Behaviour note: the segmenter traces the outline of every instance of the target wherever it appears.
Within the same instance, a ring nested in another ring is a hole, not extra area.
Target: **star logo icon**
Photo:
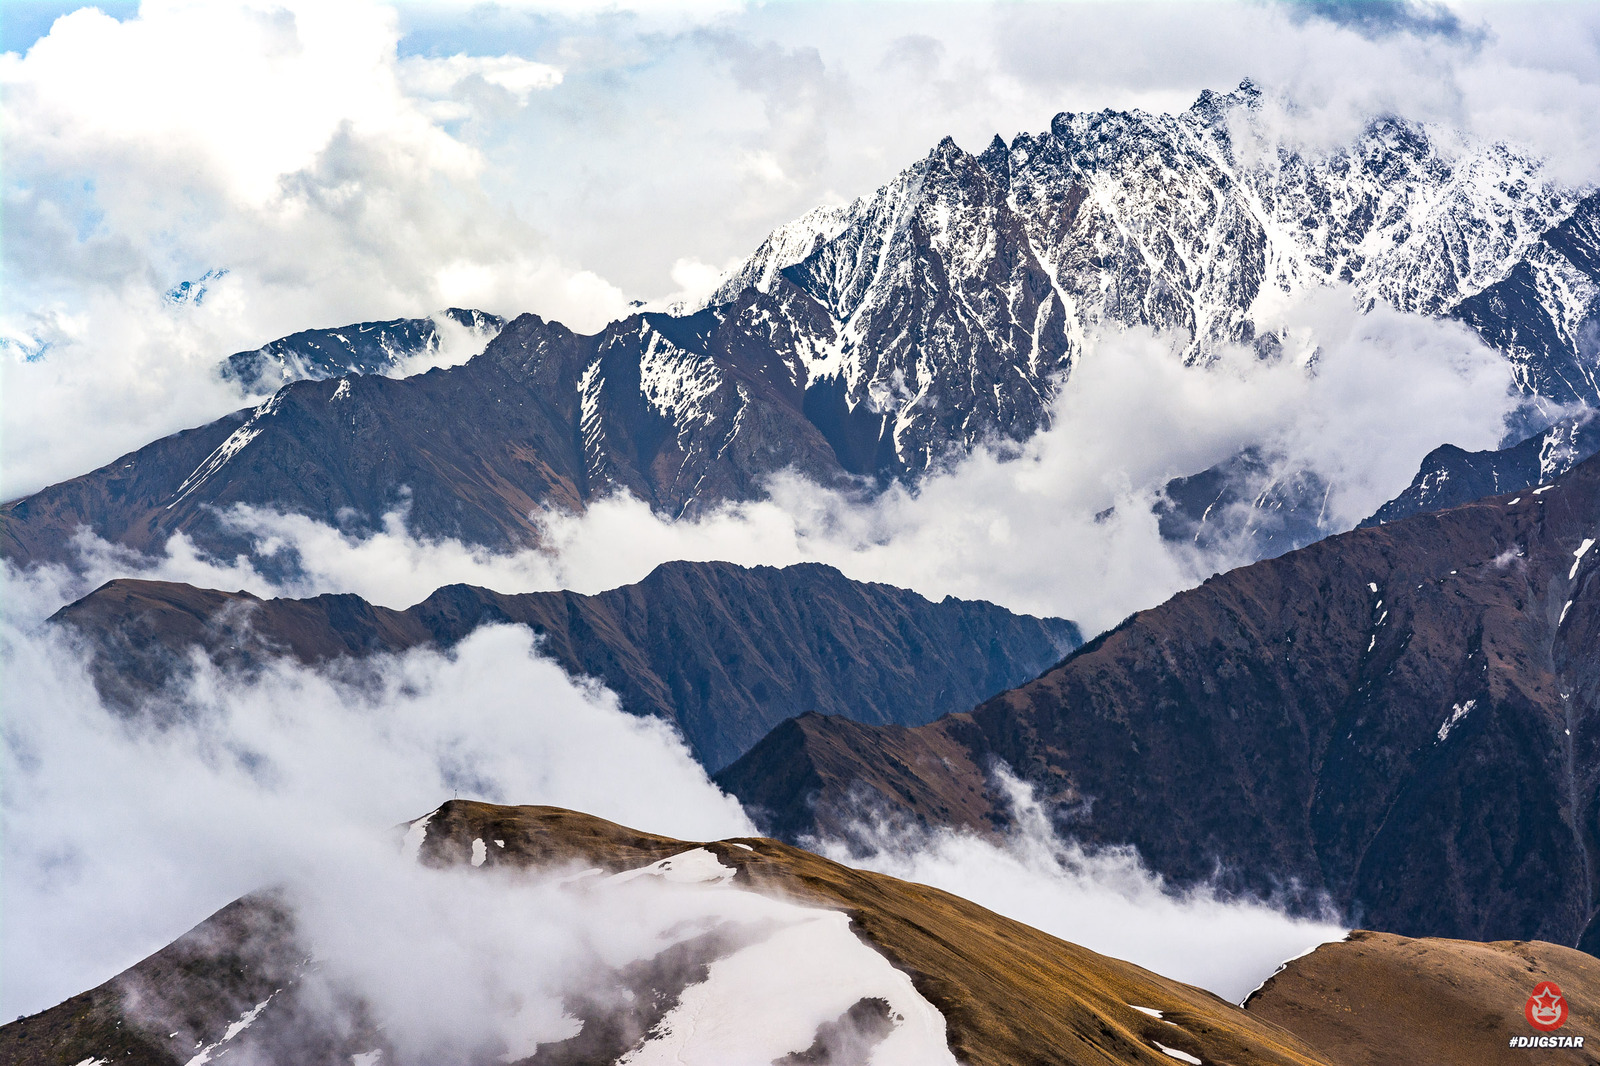
[[[1537,985],[1529,996],[1525,1006],[1525,1018],[1534,1028],[1543,1032],[1551,1032],[1561,1027],[1567,1021],[1568,1013],[1567,1003],[1558,985],[1547,981]]]

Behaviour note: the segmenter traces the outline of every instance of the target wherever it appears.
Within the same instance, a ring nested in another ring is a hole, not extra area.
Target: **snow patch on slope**
[[[428,824],[437,812],[436,810],[410,823],[404,838],[402,846],[402,854],[408,862],[416,862],[420,855],[420,850],[426,838]]]
[[[618,882],[626,882],[641,876],[655,876],[669,882],[689,884],[702,883],[724,884],[735,876],[737,869],[722,865],[715,854],[704,848],[697,848],[658,861],[647,866],[614,875],[610,880]]]
[[[217,1048],[231,1041],[251,1026],[270,1002],[273,996],[269,997],[246,1012],[236,1021],[230,1024],[221,1038],[217,1041],[204,1047],[186,1063],[186,1066],[202,1066],[211,1061]]]
[[[1595,543],[1595,538],[1586,538],[1574,552],[1575,560],[1569,572],[1568,581],[1575,579],[1582,559],[1587,552],[1592,548]]]
[[[722,1066],[734,1062],[765,1063],[811,1047],[820,1025],[839,1019],[863,998],[886,1001],[894,1027],[865,1060],[873,1066],[957,1066],[947,1044],[945,1019],[913,986],[911,979],[851,933],[849,916],[835,911],[817,911],[772,901],[773,910],[788,912],[789,925],[770,937],[711,964],[706,982],[688,988],[675,1008],[664,1017],[647,1042],[619,1061],[619,1066]]]

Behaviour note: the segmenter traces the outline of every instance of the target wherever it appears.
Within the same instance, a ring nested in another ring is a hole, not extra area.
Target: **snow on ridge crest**
[[[1571,214],[1586,190],[1559,189],[1544,177],[1542,162],[1517,150],[1390,118],[1375,120],[1350,143],[1326,149],[1291,149],[1277,130],[1294,115],[1247,84],[1228,94],[1207,93],[1179,115],[1107,111],[1057,115],[1046,133],[1020,135],[974,156],[947,142],[848,207],[823,207],[778,228],[710,296],[705,306],[723,306],[751,289],[811,305],[811,315],[790,311],[810,381],[843,380],[847,408],[888,415],[898,463],[913,474],[950,448],[969,449],[988,437],[1025,439],[1046,424],[1050,403],[1091,337],[1108,329],[1139,327],[1186,338],[1188,359],[1203,362],[1229,344],[1254,345],[1266,356],[1282,348],[1281,315],[1301,295],[1331,285],[1349,286],[1362,310],[1384,302],[1410,314],[1443,315],[1541,255],[1553,262],[1537,269],[1541,305],[1574,337],[1600,286],[1546,248],[1542,237]],[[819,342],[800,322],[831,320],[833,336]],[[1526,392],[1538,392],[1539,371],[1519,371]],[[1507,351],[1514,364],[1542,357]]]

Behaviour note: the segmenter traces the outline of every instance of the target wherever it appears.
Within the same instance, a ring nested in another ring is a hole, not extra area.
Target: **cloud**
[[[739,805],[714,788],[668,724],[622,713],[610,692],[569,678],[539,652],[525,628],[482,628],[447,655],[428,650],[314,671],[282,663],[247,681],[198,663],[199,674],[162,715],[130,720],[103,709],[84,670],[84,656],[65,632],[39,623],[64,595],[47,573],[23,577],[7,571],[0,645],[7,677],[3,744],[4,862],[7,932],[1,947],[5,1012],[37,1010],[105,980],[233,898],[290,877],[309,878],[346,848],[365,855],[394,823],[430,809],[453,794],[499,802],[546,803],[579,809],[644,829],[700,840],[750,832]]]
[[[561,82],[561,72],[557,67],[512,56],[472,56],[459,54],[441,58],[414,56],[405,58],[400,64],[401,77],[407,87],[424,94],[444,97],[469,79],[476,79],[504,90],[516,98],[519,105],[526,105],[534,91],[552,88]]]
[[[505,555],[452,540],[422,540],[408,530],[404,511],[383,516],[378,532],[359,536],[301,516],[239,505],[219,513],[225,525],[255,542],[253,558],[210,559],[180,534],[155,558],[143,559],[84,534],[77,542],[82,583],[130,573],[270,595],[352,592],[385,606],[408,607],[444,584],[463,581],[507,592],[562,589],[591,593],[633,582],[669,559],[724,560],[751,566],[823,561],[859,580],[884,581],[928,596],[985,599],[1024,613],[1070,617],[1092,634],[1221,570],[1252,561],[1250,543],[1225,537],[1212,549],[1162,541],[1151,506],[1168,480],[1206,469],[1252,446],[1271,461],[1271,475],[1287,480],[1307,474],[1329,487],[1320,517],[1324,532],[1348,530],[1406,487],[1426,454],[1445,441],[1472,450],[1494,447],[1514,403],[1507,363],[1458,324],[1383,309],[1359,314],[1346,292],[1334,289],[1310,293],[1279,309],[1271,323],[1288,338],[1283,354],[1266,360],[1245,346],[1226,349],[1204,367],[1182,358],[1183,339],[1136,330],[1110,333],[1086,349],[1058,396],[1048,428],[1024,444],[985,447],[909,488],[897,485],[877,497],[825,488],[788,473],[772,479],[767,500],[719,506],[693,518],[669,521],[627,495],[599,500],[578,515],[553,508],[535,516],[541,527],[540,547]]]
[[[823,842],[822,852],[857,865],[949,891],[1060,938],[1214,992],[1230,1002],[1239,1003],[1280,963],[1325,942],[1343,938],[1349,930],[1331,912],[1321,917],[1291,917],[1271,901],[1226,897],[1206,886],[1175,893],[1144,866],[1133,848],[1088,849],[1058,837],[1028,787],[1001,769],[996,781],[1010,796],[1016,826],[1000,841],[966,832],[894,829],[882,824],[864,824],[853,831],[851,847]]]
[[[1294,19],[1321,19],[1338,26],[1351,28],[1370,40],[1401,34],[1423,37],[1435,36],[1452,39],[1482,40],[1482,33],[1469,30],[1458,15],[1443,4],[1411,2],[1407,0],[1297,0],[1282,6]]]
[[[627,965],[721,929],[727,973],[711,972],[706,997],[745,1005],[729,1024],[762,1018],[751,1039],[809,1042],[815,1028],[864,995],[911,995],[909,981],[808,910],[741,892],[679,891],[646,878],[617,886],[556,869],[531,876],[485,870],[420,868],[405,859],[390,828],[450,796],[565,806],[683,839],[719,839],[753,832],[737,803],[714,788],[667,725],[623,714],[606,690],[567,678],[519,627],[483,627],[448,655],[422,650],[311,669],[281,662],[245,679],[196,661],[195,677],[138,716],[120,716],[100,705],[71,634],[40,622],[68,594],[49,572],[6,573],[0,652],[7,669],[5,732],[0,740],[0,796],[5,824],[0,881],[7,899],[7,935],[0,947],[4,1012],[46,1008],[121,971],[240,894],[283,885],[316,968],[310,986],[335,1024],[346,1028],[351,994],[365,1000],[389,1041],[423,1059],[441,1047],[516,1048],[571,1035],[573,1000],[618,998],[611,985]],[[1267,905],[1196,891],[1174,896],[1128,852],[1086,853],[1048,837],[1039,814],[1019,792],[1022,831],[1000,843],[947,833],[914,838],[881,834],[868,866],[963,893],[1014,918],[1234,997],[1288,954],[1338,933],[1327,923],[1291,921]]]
[[[853,935],[844,916],[723,885],[675,884],[648,875],[621,881],[573,871],[534,875],[487,870],[428,870],[395,862],[391,853],[344,865],[358,877],[316,880],[299,893],[299,914],[331,1004],[353,991],[371,1006],[371,1019],[407,1061],[461,1061],[463,1050],[479,1051],[476,1061],[519,1059],[532,1053],[536,1044],[577,1035],[580,1012],[619,1016],[616,1053],[643,1037],[633,1062],[771,1062],[811,1044],[819,1026],[838,1018],[861,998],[882,998],[904,1020],[882,1045],[881,1061],[954,1064],[945,1042],[943,1019],[913,988],[910,978]],[[359,895],[336,885],[361,884]]]
[[[395,11],[378,3],[209,3],[148,0],[137,16],[120,21],[88,8],[64,16],[25,53],[0,56],[7,120],[3,323],[4,469],[0,493],[8,497],[75,475],[148,441],[239,408],[245,399],[213,373],[219,359],[299,329],[429,313],[454,304],[514,314],[535,309],[579,327],[596,327],[626,309],[626,300],[608,281],[553,254],[538,229],[485,191],[486,158],[459,130],[464,119],[520,104],[560,83],[556,67],[511,55],[398,58]],[[204,301],[170,301],[168,290],[209,274]]]

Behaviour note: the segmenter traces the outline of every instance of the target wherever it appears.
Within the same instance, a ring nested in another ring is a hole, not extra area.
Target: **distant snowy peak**
[[[1190,110],[1177,115],[1109,111],[1059,114],[1047,133],[1018,135],[1009,147],[998,137],[978,156],[965,153],[948,136],[925,157],[874,193],[845,207],[823,207],[776,229],[706,302],[723,303],[751,284],[769,292],[777,276],[845,238],[829,257],[852,259],[893,246],[892,233],[918,222],[949,239],[988,211],[1003,211],[1021,222],[1040,264],[1065,283],[1070,239],[1087,239],[1095,251],[1137,256],[1141,263],[1098,263],[1144,269],[1199,297],[1210,280],[1243,281],[1243,289],[1227,285],[1213,305],[1237,305],[1239,294],[1267,296],[1330,280],[1350,282],[1367,301],[1385,300],[1402,310],[1439,314],[1505,276],[1546,231],[1570,213],[1582,194],[1545,181],[1540,160],[1502,144],[1475,144],[1435,129],[1390,118],[1373,121],[1351,145],[1321,154],[1298,151],[1279,143],[1256,89],[1247,83],[1231,94],[1204,93]],[[946,240],[935,251],[969,253],[955,264],[981,269],[1001,250],[980,237],[976,244]],[[833,308],[848,319],[867,293],[845,288]],[[899,263],[868,261],[872,280],[893,282]],[[876,239],[850,240],[868,219],[880,223]],[[987,173],[994,188],[974,187],[977,169]],[[1110,320],[1125,322],[1131,309],[1112,306]]]
[[[843,208],[821,208],[774,231],[707,301],[716,307],[750,288],[776,295],[789,285],[817,306],[829,322],[829,341],[809,363],[808,388],[832,380],[848,411],[883,415],[886,467],[913,473],[990,438],[1023,439],[1044,426],[1057,385],[1092,335],[1107,328],[1140,326],[1187,336],[1190,357],[1204,360],[1230,342],[1276,350],[1284,309],[1298,294],[1329,284],[1348,284],[1359,304],[1441,316],[1510,277],[1531,257],[1539,262],[1533,300],[1568,339],[1593,319],[1596,263],[1574,264],[1551,245],[1548,235],[1574,212],[1583,194],[1548,182],[1539,160],[1501,144],[1470,143],[1446,132],[1389,118],[1372,122],[1351,144],[1321,153],[1289,149],[1274,135],[1284,111],[1248,84],[1229,94],[1206,93],[1182,115],[1153,115],[1138,111],[1057,115],[1048,132],[995,142],[974,156],[949,139],[874,193]],[[1599,400],[1594,373],[1553,374],[1536,363],[1576,358],[1575,339],[1560,357],[1499,337],[1530,393],[1553,387]]]
[[[237,382],[247,393],[263,395],[296,380],[319,380],[351,373],[403,377],[439,366],[456,365],[482,351],[504,326],[504,319],[482,311],[452,308],[426,318],[367,322],[331,329],[302,331],[271,342],[256,350],[237,353],[225,359],[218,369],[225,380]]]

